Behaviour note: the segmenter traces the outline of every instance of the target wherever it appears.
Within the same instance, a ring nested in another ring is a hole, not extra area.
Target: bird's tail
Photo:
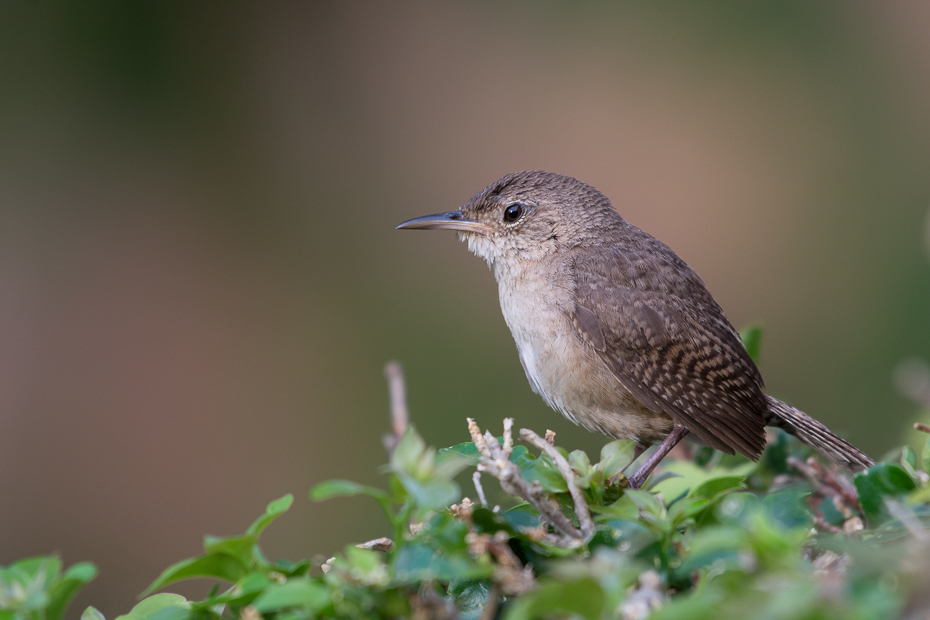
[[[766,424],[780,428],[793,435],[806,445],[816,450],[837,464],[856,472],[864,470],[874,465],[874,461],[868,456],[851,444],[838,436],[825,426],[803,412],[777,399],[767,395],[770,414]]]

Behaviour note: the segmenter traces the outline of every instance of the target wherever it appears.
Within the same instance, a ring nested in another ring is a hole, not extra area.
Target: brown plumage
[[[780,426],[837,463],[855,470],[869,467],[873,460],[802,412],[766,395],[760,374],[726,316],[695,272],[666,245],[624,220],[599,191],[573,178],[544,172],[520,172],[503,177],[480,192],[459,211],[418,218],[399,227],[457,229],[472,251],[487,260],[498,282],[503,314],[516,342],[531,387],[553,407],[577,423],[615,437],[635,439],[643,446],[663,441],[665,452],[688,431],[716,449],[757,459],[765,446],[764,425]],[[645,471],[635,482],[640,483],[650,471]]]

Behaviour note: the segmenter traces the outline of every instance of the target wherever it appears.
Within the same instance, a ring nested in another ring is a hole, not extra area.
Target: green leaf
[[[503,531],[512,536],[520,536],[518,528],[511,520],[512,519],[524,526],[539,527],[539,516],[527,503],[502,513],[495,513],[484,507],[475,507],[472,514],[472,524],[478,532],[492,534]],[[526,513],[524,506],[534,512],[535,518]]]
[[[773,518],[784,527],[791,528],[809,525],[810,521],[810,515],[808,506],[805,500],[810,495],[805,485],[795,485],[766,495],[761,502]],[[739,521],[755,504],[760,503],[753,495],[746,493],[728,495],[718,506],[717,516],[725,521]]]
[[[194,609],[199,609],[211,607],[218,604],[227,604],[239,606],[249,604],[263,591],[272,583],[270,579],[263,574],[256,572],[252,572],[247,575],[236,583],[234,587],[229,589],[223,593],[210,597],[203,601],[199,602],[194,605]]]
[[[391,455],[390,464],[392,470],[396,472],[404,472],[413,477],[418,477],[418,473],[421,463],[421,459],[427,451],[427,445],[411,424],[406,430],[404,434],[398,442]]]
[[[4,610],[11,612],[10,618],[23,619],[26,614],[42,614],[49,603],[49,590],[57,580],[61,570],[61,560],[55,556],[39,556],[18,561],[7,568],[0,568],[0,620],[4,615]]]
[[[881,488],[873,478],[869,476],[868,472],[860,472],[853,476],[853,482],[858,494],[860,504],[867,517],[874,518],[880,514],[882,507],[882,497]]]
[[[916,456],[910,447],[904,446],[902,450],[900,461],[902,467],[913,480],[918,480],[918,475],[916,471]]]
[[[591,509],[596,511],[601,515],[606,519],[618,518],[630,521],[638,521],[639,517],[639,506],[632,499],[627,491],[615,502],[607,506],[591,506]]]
[[[116,620],[148,620],[153,617],[156,613],[166,609],[175,607],[189,605],[186,599],[182,596],[176,594],[166,593],[160,593],[146,598],[139,603],[127,614],[117,617]]]
[[[480,454],[477,448],[473,442],[466,442],[446,448],[443,448],[438,451],[437,460],[448,455],[456,455],[465,459],[466,463],[471,466],[476,466],[480,460]],[[514,447],[510,457],[510,461],[516,463],[519,457],[523,454],[527,452],[527,447],[520,445]],[[502,444],[503,438],[497,438]]]
[[[568,459],[569,464],[576,474],[580,476],[584,476],[588,474],[591,468],[590,460],[586,452],[582,450],[574,450],[569,454]]]
[[[289,577],[297,577],[306,574],[312,565],[311,560],[303,560],[296,562],[292,562],[287,560],[279,559],[274,562],[273,569]]]
[[[762,330],[761,326],[755,325],[743,329],[740,333],[740,337],[746,349],[753,361],[757,364],[759,363],[760,352],[761,344]]]
[[[259,592],[270,586],[271,582],[267,576],[256,572],[251,572],[236,583],[236,590],[242,594],[251,594]]]
[[[548,492],[567,492],[568,488],[566,483],[561,474],[553,464],[545,457],[536,458],[526,452],[519,457],[517,464],[520,470],[522,477],[529,482],[539,482],[542,488]]]
[[[691,493],[692,496],[702,498],[713,499],[725,492],[733,490],[745,488],[744,476],[736,475],[722,475],[708,480],[696,487]]]
[[[184,603],[163,608],[155,612],[148,617],[148,620],[190,620],[194,617],[192,608],[190,603]]]
[[[438,451],[438,457],[444,457],[450,454],[454,454],[466,460],[469,465],[476,466],[480,460],[480,454],[477,448],[473,442],[466,442],[446,448],[443,448]]]
[[[73,565],[67,569],[61,579],[56,582],[49,590],[49,602],[46,611],[46,620],[60,620],[64,615],[65,610],[81,588],[94,579],[98,573],[96,568],[92,563],[84,562]]]
[[[870,475],[877,476],[880,483],[885,491],[890,494],[899,494],[906,493],[916,488],[916,484],[913,480],[902,467],[896,464],[883,464],[876,465],[870,472]]]
[[[501,513],[504,520],[516,531],[520,531],[524,529],[530,529],[538,527],[540,523],[540,515],[529,503],[522,503]]]
[[[331,601],[328,589],[323,585],[304,578],[291,580],[282,584],[274,584],[268,587],[253,603],[254,607],[262,614],[292,607],[300,607],[315,612],[329,605]]]
[[[657,497],[650,492],[639,490],[628,489],[624,492],[624,496],[629,498],[637,507],[645,513],[658,517],[662,517],[665,511],[664,507]]]
[[[387,494],[382,490],[345,480],[330,480],[318,484],[311,489],[309,498],[313,501],[323,501],[337,497],[347,497],[363,495],[375,498],[381,500],[387,500]]]
[[[859,480],[868,479],[872,481],[878,491],[884,494],[896,495],[908,492],[916,488],[916,483],[901,466],[895,463],[878,463],[865,472],[860,472],[854,476],[854,481]]]
[[[223,553],[217,553],[181,561],[168,568],[140,595],[145,596],[152,592],[172,583],[186,579],[197,577],[212,577],[232,582],[236,582],[246,574],[247,569],[237,557]]]
[[[706,509],[711,501],[705,498],[690,497],[685,498],[674,504],[671,510],[671,516],[677,525],[690,518],[694,517]]]
[[[735,477],[741,480],[751,474],[756,468],[756,464],[750,462],[733,468],[719,466],[710,471],[700,467],[688,461],[673,461],[663,465],[664,471],[676,473],[679,477],[662,480],[656,483],[650,490],[661,492],[667,499],[674,499],[687,492],[694,494],[695,490],[708,481],[720,478],[728,478]],[[711,490],[710,486],[707,491]]]
[[[661,537],[655,530],[647,526],[645,522],[638,518],[638,512],[631,518],[604,518],[598,517],[598,521],[614,530],[614,536],[620,543],[629,557],[635,557],[641,554],[649,554],[649,550],[659,551],[659,541]],[[630,501],[630,505],[635,506]]]
[[[443,455],[437,454],[434,459],[433,468],[428,477],[432,480],[438,481],[449,482],[459,473],[470,466],[469,461],[456,454],[450,453]]]
[[[565,583],[553,581],[547,582],[530,594],[516,600],[504,616],[505,620],[529,620],[554,617],[554,612],[561,612],[578,615],[588,620],[600,620],[605,607],[606,599],[604,592],[599,583],[593,579],[587,578]]]
[[[853,477],[853,482],[858,492],[861,505],[867,516],[874,519],[882,515],[883,495],[895,496],[907,493],[918,487],[902,466],[895,463],[878,463],[865,472],[860,472]]]
[[[258,518],[247,530],[247,535],[252,536],[257,539],[265,528],[278,517],[289,509],[293,503],[293,494],[288,494],[280,498],[269,503],[266,509],[265,514]]]
[[[349,546],[344,551],[344,560],[348,565],[353,580],[370,587],[383,587],[387,585],[390,579],[388,575],[382,554],[371,550],[363,549],[353,546]]]
[[[485,605],[487,604],[490,592],[487,585],[480,581],[462,581],[450,584],[448,591],[450,596],[454,598],[456,608],[461,612],[463,618],[479,618]]]
[[[0,569],[0,575],[7,581],[13,581],[32,589],[46,590],[57,580],[61,572],[62,561],[56,556],[37,556],[17,561],[5,569]]]
[[[439,480],[430,480],[421,482],[400,471],[397,475],[402,484],[419,508],[423,510],[436,510],[447,506],[458,499],[460,492],[458,485],[452,482],[447,482]]]
[[[101,612],[92,606],[88,606],[82,614],[79,620],[105,620],[105,618]]]
[[[784,431],[780,429],[774,429],[774,439],[769,442],[765,450],[759,463],[759,468],[764,471],[767,470],[773,475],[790,473],[786,460],[789,455],[789,450],[793,439]],[[708,448],[709,451],[713,450]]]
[[[605,445],[600,452],[600,461],[595,466],[598,470],[602,472],[605,478],[609,478],[618,474],[632,462],[635,448],[635,442],[630,440],[615,440]]]
[[[462,554],[440,554],[431,546],[425,543],[410,543],[400,548],[393,561],[391,573],[395,582],[400,583],[414,583],[419,581],[438,580],[446,582],[479,578],[488,576],[492,570],[490,566],[480,565],[469,556]]]
[[[206,554],[225,554],[233,556],[240,560],[244,566],[248,566],[252,559],[252,550],[257,541],[255,536],[245,535],[243,536],[225,537],[205,536],[204,543],[204,547]]]
[[[690,546],[690,552],[683,563],[681,570],[686,573],[722,561],[729,565],[738,565],[738,550],[747,546],[747,534],[741,526],[710,526],[702,529],[695,534]]]

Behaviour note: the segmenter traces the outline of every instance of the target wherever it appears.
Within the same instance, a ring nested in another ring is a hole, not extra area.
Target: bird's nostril
[[[453,220],[458,220],[462,219],[462,217],[461,213],[457,212],[454,212],[450,213],[449,218]]]

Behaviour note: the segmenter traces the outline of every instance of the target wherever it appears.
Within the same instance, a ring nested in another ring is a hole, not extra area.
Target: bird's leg
[[[684,427],[676,424],[670,433],[644,463],[629,480],[628,488],[635,489],[639,489],[655,468],[664,458],[681,440],[689,431]]]

